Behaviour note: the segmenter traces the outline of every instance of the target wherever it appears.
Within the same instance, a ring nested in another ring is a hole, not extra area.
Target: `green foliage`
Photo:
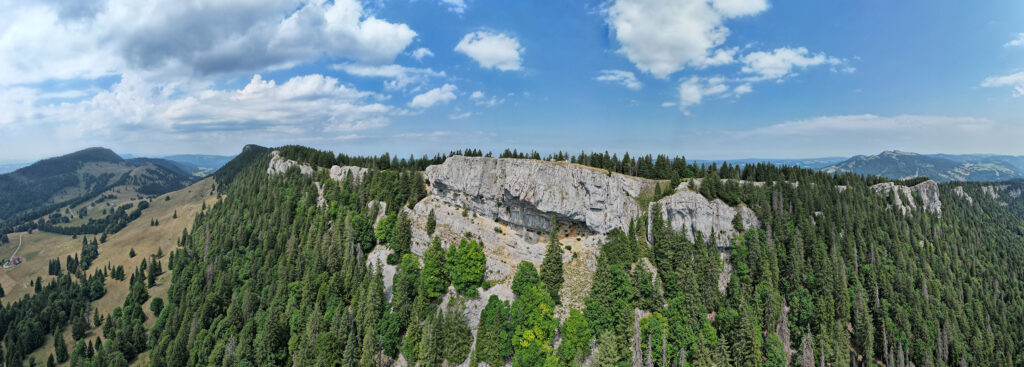
[[[426,222],[426,231],[429,237],[434,234],[436,227],[436,218],[435,213],[433,209],[431,209],[428,215]]]
[[[573,309],[559,330],[562,338],[562,342],[558,349],[558,354],[564,365],[576,365],[581,363],[590,353],[590,344],[593,337],[593,332],[588,321],[583,315],[581,311]]]
[[[424,255],[424,265],[421,278],[423,289],[426,296],[432,299],[439,297],[445,293],[450,280],[446,272],[447,268],[447,262],[445,250],[441,246],[440,240],[435,237],[431,245],[426,251]]]
[[[554,303],[548,291],[542,285],[535,283],[521,292],[520,297],[511,304],[511,323],[514,327],[513,342],[514,349],[513,366],[534,366],[542,364],[553,351],[553,338],[557,323],[553,317]]]
[[[56,363],[63,363],[67,361],[69,357],[67,346],[63,336],[58,329],[54,334],[55,336],[54,349],[55,347]]]
[[[491,295],[486,306],[482,311],[480,317],[480,322],[477,333],[477,341],[474,353],[475,360],[486,363],[491,366],[503,366],[507,360],[513,354],[510,326],[509,322],[510,312],[508,303],[499,299],[497,295]]]
[[[517,266],[516,272],[511,287],[511,289],[516,296],[522,297],[527,290],[532,287],[541,285],[540,279],[536,267],[532,262],[526,261],[521,261]]]
[[[545,256],[541,264],[539,277],[551,296],[555,303],[560,303],[560,298],[559,293],[564,282],[562,256],[562,245],[558,240],[558,227],[553,217],[551,223],[551,230]]]
[[[462,239],[459,245],[450,248],[446,257],[447,271],[451,280],[451,282],[459,293],[471,297],[476,297],[478,293],[477,289],[483,281],[486,262],[482,247],[478,242]]]

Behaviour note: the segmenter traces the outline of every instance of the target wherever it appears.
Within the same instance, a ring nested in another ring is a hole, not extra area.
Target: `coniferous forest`
[[[165,261],[174,278],[166,300],[160,300],[153,327],[146,331],[141,306],[148,298],[146,282],[162,264],[156,257],[132,274],[131,293],[123,308],[101,320],[106,342],[79,341],[68,354],[72,366],[120,365],[147,350],[150,366],[314,366],[457,365],[461,363],[524,366],[1007,366],[1024,364],[1024,287],[1020,280],[1024,254],[1024,201],[997,199],[983,193],[983,184],[958,184],[973,200],[953,192],[953,184],[938,185],[943,203],[941,215],[918,208],[905,214],[893,207],[894,197],[878,194],[868,186],[885,180],[763,165],[707,167],[688,164],[679,159],[651,162],[647,176],[675,180],[702,178],[696,189],[706,196],[751,207],[762,227],[743,230],[730,243],[731,278],[724,293],[719,291],[719,276],[725,266],[716,247],[699,236],[693,242],[656,216],[648,238],[646,217],[635,218],[629,231],[614,230],[605,237],[583,308],[562,311],[559,289],[565,286],[558,236],[550,235],[543,263],[520,262],[514,271],[511,302],[490,296],[474,328],[459,301],[476,298],[489,284],[484,281],[485,256],[480,243],[468,236],[456,244],[436,239],[419,255],[411,252],[410,220],[402,209],[427,196],[421,168],[444,158],[409,159],[353,158],[297,147],[282,148],[282,155],[316,166],[345,163],[374,167],[360,182],[349,176],[335,185],[323,185],[326,205],[318,208],[315,182],[332,182],[323,169],[309,177],[293,169],[284,175],[267,175],[268,150],[251,147],[216,174],[221,200],[201,213]],[[82,301],[95,297],[66,277],[25,301],[0,310],[9,366],[42,342],[18,336],[30,329],[62,327],[70,317],[24,316],[44,297],[64,289],[73,314],[82,315]],[[367,255],[378,244],[394,250],[387,262],[396,266],[389,295],[381,268],[368,262]],[[739,180],[767,182],[759,187]],[[433,231],[433,211],[427,225]]]

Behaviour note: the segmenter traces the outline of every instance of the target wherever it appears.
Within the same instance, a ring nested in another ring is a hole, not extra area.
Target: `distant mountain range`
[[[60,208],[73,207],[91,199],[114,192],[148,196],[161,194],[186,187],[200,178],[196,173],[197,168],[180,162],[157,158],[140,158],[124,159],[107,148],[89,148],[77,152],[40,161],[6,174],[0,174],[0,225],[14,225],[40,217]]]
[[[859,155],[838,163],[822,168],[823,171],[831,173],[846,172],[880,176],[896,179],[902,179],[918,177],[927,177],[939,182],[952,181],[1001,181],[1024,178],[1024,157],[1018,156],[983,155],[948,155],[944,154],[928,155],[898,151],[886,151],[879,154],[869,156]]]

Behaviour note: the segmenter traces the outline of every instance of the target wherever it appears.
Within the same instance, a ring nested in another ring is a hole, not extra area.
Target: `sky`
[[[704,159],[801,158],[871,154],[890,149],[928,153],[983,153],[1024,155],[1024,2],[1015,0],[965,1],[934,0],[792,1],[748,0],[344,0],[322,1],[284,0],[0,0],[0,43],[0,162],[29,161],[98,145],[134,155],[234,154],[250,143],[270,146],[298,144],[352,154],[430,154],[464,148],[489,150],[598,151],[671,154]]]

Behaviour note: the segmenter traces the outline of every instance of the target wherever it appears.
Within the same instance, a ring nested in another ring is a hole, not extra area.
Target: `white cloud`
[[[990,77],[986,78],[981,84],[982,87],[1009,87],[1013,88],[1013,96],[1016,97],[1024,96],[1024,72],[1018,72],[1018,73],[1000,76]]]
[[[423,84],[431,78],[446,76],[444,72],[436,72],[428,68],[412,68],[394,64],[386,65],[344,64],[333,65],[334,69],[343,71],[351,75],[363,77],[374,77],[392,79],[385,83],[385,88],[391,90],[400,90],[413,85],[418,86]]]
[[[411,56],[418,60],[421,60],[426,57],[432,57],[434,56],[433,52],[426,48],[421,47],[411,52]]]
[[[837,58],[828,56],[822,53],[812,54],[805,48],[778,48],[770,52],[759,51],[750,53],[742,57],[743,66],[741,72],[755,75],[756,80],[780,79],[794,74],[794,69],[798,68],[802,69],[820,65],[831,65],[835,66],[842,65],[843,61]]]
[[[467,118],[472,116],[473,114],[472,112],[466,111],[467,112],[458,113],[454,113],[448,116],[452,120],[458,120]]]
[[[144,134],[147,140],[162,137],[185,136],[200,140],[216,134],[227,134],[243,130],[266,134],[289,135],[337,131],[347,132],[387,126],[390,122],[390,116],[397,113],[394,107],[366,101],[372,94],[341,84],[337,79],[317,74],[294,77],[280,84],[256,74],[243,88],[230,90],[202,89],[191,90],[174,86],[154,84],[130,72],[108,90],[99,92],[91,98],[72,103],[48,104],[35,103],[32,95],[17,96],[21,104],[7,106],[5,95],[0,95],[0,105],[5,114],[0,114],[0,128],[6,123],[14,122],[37,129],[59,131],[68,139],[107,134],[123,139],[126,135]]]
[[[702,78],[694,76],[681,83],[678,89],[679,100],[677,105],[682,112],[689,115],[688,107],[699,104],[703,101],[705,97],[720,96],[729,96],[730,88],[725,84],[726,80],[720,77]]]
[[[636,90],[642,89],[643,85],[632,72],[620,70],[602,70],[596,79],[599,81],[611,82],[620,84],[629,89]]]
[[[474,91],[470,96],[470,100],[474,101],[475,104],[479,106],[493,107],[501,104],[505,102],[505,98],[500,98],[500,99],[496,96],[492,96],[489,98],[487,98],[486,94],[480,91]]]
[[[31,83],[57,79],[92,78],[132,71],[140,75],[195,77],[231,73],[245,73],[268,69],[283,68],[314,60],[325,55],[367,63],[389,63],[411,43],[417,34],[405,24],[388,22],[367,13],[358,0],[339,0],[332,2],[285,0],[253,1],[101,0],[93,7],[82,10],[73,2],[6,2],[0,5],[0,12],[9,22],[6,26],[0,25],[0,75],[5,75],[0,84]]]
[[[607,20],[621,46],[619,52],[624,55],[642,71],[650,73],[659,78],[663,78],[688,66],[699,68],[732,63],[736,49],[718,49],[726,40],[730,32],[724,24],[726,19],[757,14],[768,8],[767,0],[615,0],[607,10]]]
[[[443,4],[447,5],[449,9],[453,12],[460,14],[464,12],[467,6],[464,0],[438,0]]]
[[[455,51],[465,54],[476,61],[482,68],[491,68],[503,71],[509,71],[520,70],[522,61],[521,54],[524,50],[516,38],[507,35],[503,33],[494,33],[486,31],[479,31],[465,35],[455,48]]]
[[[1004,47],[1024,47],[1024,33],[1020,33],[1015,37],[1018,37],[1004,44]]]
[[[458,89],[456,86],[449,84],[445,84],[441,87],[432,89],[422,94],[415,96],[408,104],[409,107],[418,108],[428,108],[438,104],[442,104],[447,103],[457,98],[454,92]]]
[[[738,86],[737,86],[733,89],[733,93],[737,96],[745,94],[752,92],[752,88],[751,84],[747,83],[748,84],[742,84]]]

